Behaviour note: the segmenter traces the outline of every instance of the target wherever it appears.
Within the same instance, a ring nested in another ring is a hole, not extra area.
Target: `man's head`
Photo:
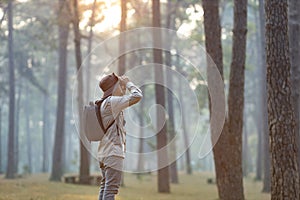
[[[119,77],[113,73],[111,74],[110,74],[101,79],[100,83],[99,81],[99,86],[102,90],[104,92],[102,98],[105,98],[112,95],[115,96],[120,96],[124,95],[124,94],[126,90],[126,85],[125,87],[123,83],[122,85],[122,81],[120,81]]]

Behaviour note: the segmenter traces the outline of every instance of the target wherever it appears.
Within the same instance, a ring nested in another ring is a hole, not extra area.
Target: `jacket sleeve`
[[[116,117],[120,112],[128,107],[137,103],[141,100],[143,96],[141,90],[131,82],[128,82],[126,85],[127,89],[129,90],[130,94],[121,96],[111,96],[111,106],[112,112],[114,117]]]

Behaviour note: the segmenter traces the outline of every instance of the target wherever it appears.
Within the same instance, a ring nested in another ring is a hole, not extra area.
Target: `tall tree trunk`
[[[15,117],[15,140],[14,138],[15,146],[15,164],[14,173],[17,174],[18,172],[19,154],[19,128],[20,124],[19,123],[20,107],[20,103],[22,92],[22,78],[19,79],[19,84],[17,98],[16,102]]]
[[[26,135],[27,152],[28,166],[28,173],[32,173],[32,142],[31,138],[30,121],[30,113],[31,113],[29,108],[30,102],[28,101],[29,99],[29,95],[28,95],[30,91],[29,90],[28,81],[26,81],[25,92],[25,100],[24,105],[27,105],[24,108],[25,113],[25,117]]]
[[[165,117],[164,113],[161,109],[157,109],[157,117],[156,121],[157,129],[162,127],[157,134],[157,144],[158,156],[157,154],[158,160],[158,168],[159,166],[158,173],[158,191],[162,193],[170,193],[169,174],[169,167],[165,164],[168,160],[168,154],[166,148],[167,142],[167,123],[165,123]],[[152,0],[152,23],[153,27],[161,28],[160,5],[160,0]],[[165,108],[165,100],[164,87],[159,84],[155,84],[156,103],[164,108]],[[164,83],[163,70],[160,66],[156,66],[154,70],[155,76],[155,83]],[[160,49],[153,49],[153,60],[155,64],[159,65],[163,63],[162,52]],[[161,33],[157,30],[153,32],[153,38],[154,46],[159,46],[161,43]],[[164,166],[166,167],[159,167]]]
[[[139,105],[140,106],[139,111],[139,117],[140,125],[139,123],[140,131],[139,143],[138,154],[138,158],[137,171],[139,172],[144,171],[144,162],[142,153],[144,152],[144,142],[145,144],[144,137],[144,100],[142,100]],[[145,95],[146,95],[144,87],[143,88],[142,86],[141,91],[142,89],[143,99],[145,99]]]
[[[223,77],[223,57],[222,50],[221,33],[221,29],[219,11],[219,0],[202,0],[202,4],[204,12],[204,21],[205,41],[206,51],[211,58],[215,63],[222,77]],[[214,147],[213,146],[213,151],[215,166],[216,177],[216,181],[218,189],[218,193],[219,199],[221,199],[223,190],[221,190],[222,184],[221,180],[223,172],[222,166],[225,161],[225,158],[223,152],[225,150],[224,133],[224,128],[222,132],[217,143],[214,140],[214,135],[215,135],[212,123],[210,125],[212,138],[211,136],[212,144],[216,143]],[[208,84],[212,83],[213,81],[208,73],[207,80],[208,78]],[[211,112],[211,105],[210,107],[210,114]]]
[[[120,0],[121,2],[121,16],[120,29],[119,48],[120,55],[118,65],[118,74],[123,76],[126,70],[126,54],[122,55],[120,54],[123,54],[126,48],[126,42],[125,34],[121,34],[125,31],[126,31],[127,10],[127,0]],[[125,186],[124,179],[124,173],[122,173],[121,186],[123,187]]]
[[[65,171],[70,171],[71,167],[70,164],[72,161],[72,157],[69,155],[72,155],[72,152],[69,151],[71,140],[72,142],[71,136],[72,138],[72,132],[68,131],[66,131],[64,137],[65,137],[63,151],[63,167]],[[70,123],[70,121],[71,117],[69,112],[67,112],[65,118],[66,119],[65,128],[67,130],[71,130]],[[71,110],[72,108],[73,107],[69,105],[71,104],[67,104],[66,106],[66,110]],[[70,96],[70,95],[67,90],[67,97]]]
[[[230,81],[228,103],[228,117],[226,120],[222,133],[213,149],[215,160],[216,174],[219,198],[227,200],[237,199],[241,200],[244,199],[242,171],[242,136],[244,96],[244,76],[245,60],[247,21],[247,1],[245,0],[240,1],[236,0],[234,2],[234,19],[233,42],[233,52],[230,76]],[[203,0],[205,33],[206,39],[206,50],[216,64],[222,76],[223,73],[222,53],[221,40],[221,34],[219,14],[219,1]],[[212,82],[208,75],[208,85]],[[213,136],[215,134],[212,126],[211,128]],[[225,157],[224,155],[231,155]]]
[[[261,81],[261,76],[262,70],[261,70],[263,66],[262,61],[263,60],[261,55],[263,51],[262,48],[260,30],[259,12],[255,12],[256,35],[255,33],[256,40],[257,54],[256,67],[253,79],[258,81],[255,81],[255,86],[259,88],[259,90],[255,90],[254,94],[255,98],[256,105],[255,110],[255,114],[254,119],[256,124],[257,130],[257,137],[256,168],[256,175],[255,180],[262,180],[263,154],[263,146],[262,143],[264,130],[263,132],[263,126],[262,122],[264,121],[263,115],[264,116],[262,112],[266,109],[263,108],[262,95],[262,88],[264,84]]]
[[[219,11],[219,0],[203,0],[204,19],[205,39],[205,44],[207,53],[208,53],[216,65],[219,71],[223,78],[223,57],[222,50],[221,33],[221,29]]]
[[[296,125],[295,127],[296,141],[298,148],[298,169],[300,169],[300,146],[299,123],[299,104],[300,100],[299,96],[300,96],[299,92],[300,78],[300,12],[300,1],[298,0],[289,0],[289,33],[290,47],[291,75],[292,93],[293,107],[295,114],[295,119]]]
[[[234,0],[234,22],[233,35],[232,58],[230,74],[229,86],[228,103],[228,118],[227,122],[228,129],[225,130],[224,134],[227,140],[228,147],[230,154],[230,158],[226,160],[229,167],[227,172],[225,172],[229,179],[229,184],[226,184],[226,179],[223,180],[223,187],[225,195],[220,199],[237,199],[241,200],[244,199],[243,183],[242,170],[242,144],[243,122],[244,100],[244,90],[245,68],[246,46],[247,24],[247,0]],[[235,190],[234,194],[231,193]]]
[[[218,180],[218,184],[220,192],[220,199],[244,199],[242,172],[242,161],[241,163],[242,155],[242,142],[243,120],[244,94],[244,80],[245,58],[246,43],[247,21],[247,1],[234,1],[234,19],[233,40],[232,61],[231,66],[229,87],[228,104],[228,117],[225,123],[222,139],[225,144],[224,148],[227,153],[225,154],[231,156],[224,160],[223,161],[223,169],[221,169],[222,177]],[[232,191],[236,191],[233,194]]]
[[[8,35],[8,51],[9,61],[8,65],[9,69],[9,132],[7,150],[7,154],[8,162],[7,160],[6,178],[14,178],[14,171],[15,157],[14,144],[15,132],[14,125],[15,119],[14,121],[15,107],[15,85],[14,64],[14,60],[13,39],[13,0],[9,0],[8,3]]]
[[[59,44],[58,55],[59,59],[58,82],[58,90],[57,97],[58,95],[57,104],[56,122],[55,133],[55,137],[53,155],[51,175],[49,180],[56,181],[60,181],[61,177],[63,174],[63,149],[64,141],[65,109],[66,90],[67,78],[67,47],[69,31],[69,23],[70,23],[68,11],[67,12],[68,1],[63,0],[59,0],[58,19]]]
[[[244,125],[242,145],[243,148],[242,149],[243,166],[243,176],[246,177],[248,176],[249,166],[250,163],[249,162],[248,141],[248,137],[247,122],[246,107],[244,110]]]
[[[138,161],[137,168],[138,172],[144,171],[145,163],[144,157],[142,154],[144,151],[145,146],[144,133],[144,109],[145,105],[144,104],[146,97],[146,91],[145,93],[146,87],[141,87],[142,95],[143,93],[143,98],[141,102],[139,104],[140,108],[139,109],[139,113],[140,131],[139,144],[138,151],[139,155],[138,156]],[[144,59],[143,59],[141,55],[139,60],[138,58],[139,63],[134,62],[137,60],[137,56],[136,55],[132,55],[130,59],[129,66],[133,66],[137,64],[140,65],[142,65]],[[141,38],[140,36],[137,36],[137,46],[140,46]],[[138,173],[138,178],[140,178],[139,174]]]
[[[70,166],[70,162],[71,164],[74,159],[74,156],[71,155],[74,155],[74,150],[78,148],[77,145],[74,145],[72,137],[73,133],[72,132],[68,132],[67,134],[66,132],[66,138],[68,138],[68,140],[66,142],[65,155],[66,153],[65,160],[65,164],[66,168],[70,169],[71,170],[72,170],[72,166]],[[70,130],[74,128],[71,123],[67,123],[67,129]],[[70,115],[69,117],[71,117]]]
[[[256,112],[257,115],[255,120],[257,125],[257,141],[256,166],[256,173],[255,180],[262,180],[262,166],[263,157],[262,152],[263,154],[263,149],[262,141],[264,136],[263,135],[264,131],[263,133],[262,121],[261,112],[262,110],[260,109],[261,103],[262,102],[258,102],[259,107],[257,111]],[[261,99],[260,95],[259,98]]]
[[[291,66],[288,51],[289,53],[288,32],[288,5],[287,0],[266,0],[265,6],[266,16],[266,35],[267,69],[268,113],[268,121],[270,137],[270,151],[272,152],[271,159],[271,172],[272,176],[271,185],[271,200],[295,199],[299,199],[299,177],[297,161],[297,150],[295,128],[295,118],[293,110],[291,93],[290,70]]]
[[[82,115],[80,114],[83,107],[83,86],[82,73],[80,73],[80,67],[82,63],[81,46],[81,36],[79,28],[79,19],[78,6],[78,2],[77,0],[73,0],[74,15],[73,22],[73,26],[75,38],[74,43],[75,41],[75,46],[76,64],[77,68],[78,92],[77,96],[78,100],[78,109],[80,122],[79,123],[79,127],[80,135],[84,134],[83,131],[83,124]],[[80,139],[80,171],[79,173],[80,183],[86,184],[90,183],[88,178],[90,174],[89,165],[89,154],[82,141]]]
[[[263,155],[263,164],[264,168],[263,187],[262,191],[265,192],[270,192],[271,188],[270,160],[269,143],[268,119],[268,115],[267,106],[268,108],[267,99],[267,91],[266,70],[266,52],[265,47],[266,49],[265,34],[265,19],[264,4],[264,0],[259,0],[259,15],[260,35],[261,51],[260,56],[261,54],[260,75],[260,79],[261,107],[261,111],[262,119],[261,123],[262,127],[262,133]]]
[[[169,136],[168,140],[171,141],[173,140],[176,134],[175,131],[174,109],[172,92],[172,88],[169,88],[168,88],[167,92],[168,118],[168,128]],[[176,184],[179,182],[178,179],[178,172],[177,167],[176,154],[177,152],[175,142],[170,144],[170,151],[169,156],[170,156],[172,161],[173,161],[170,166],[170,170],[171,182]],[[170,87],[173,85],[173,79],[172,74],[168,73],[167,73],[166,77],[167,81],[167,85]],[[171,59],[171,54],[170,52],[166,52],[166,65],[170,67],[172,66]]]
[[[87,69],[86,86],[86,98],[88,102],[90,98],[90,76],[91,60],[92,56],[91,55],[92,48],[93,36],[94,36],[93,32],[93,28],[95,24],[95,12],[97,1],[98,0],[94,0],[93,4],[91,17],[90,20],[90,27],[88,41],[88,58]]]
[[[175,132],[174,113],[173,99],[172,92],[172,88],[168,88],[167,91],[167,102],[168,110],[167,108],[168,116],[168,140],[171,141],[173,140],[176,134]],[[171,143],[170,148],[169,156],[172,158],[169,158],[173,161],[175,161],[170,164],[170,173],[171,183],[178,183],[178,174],[176,156],[176,152],[177,152],[175,143]],[[167,66],[171,67],[171,56],[170,52],[165,52],[166,64]],[[172,74],[167,73],[166,77],[167,81],[167,85],[170,87],[173,83],[173,79]]]
[[[121,33],[125,31],[126,31],[126,27],[127,11],[127,0],[120,0],[121,2],[121,17],[120,28],[120,32],[119,47],[119,51],[124,53],[124,51],[126,48],[126,39],[124,34]],[[125,73],[126,69],[126,56],[125,54],[120,56],[118,64],[118,71],[119,75],[123,75]]]
[[[168,88],[167,93],[168,117],[169,116],[168,120],[168,124],[169,140],[170,141],[174,138],[176,134],[175,132],[174,111],[173,99],[172,94],[172,89],[173,88]],[[177,161],[176,157],[177,151],[175,143],[171,143],[170,147],[170,151],[169,155],[170,155],[172,161],[173,161],[170,166],[170,171],[171,183],[175,183],[176,185],[179,181],[178,178]],[[168,12],[167,19],[166,28],[174,30],[175,28],[175,20],[174,16],[176,13],[177,8],[172,5],[174,3],[170,0],[167,3],[168,11],[175,10],[172,12]],[[165,62],[166,66],[170,67],[171,69],[172,65],[171,52],[166,50],[165,55]],[[173,85],[173,78],[171,73],[167,73],[166,76],[167,85],[170,87]],[[174,38],[167,38],[170,40],[168,42],[171,46],[172,40]]]
[[[49,141],[50,137],[48,137],[49,131],[49,94],[47,93],[43,93],[43,133],[43,151],[42,156],[43,154],[42,167],[42,172],[46,173],[47,171],[48,173],[48,168],[49,160],[48,156],[49,146]],[[49,77],[46,69],[46,73],[44,76],[44,86],[46,89],[46,87],[49,82]]]
[[[184,94],[182,94],[182,83],[180,78],[179,87],[179,98],[181,103],[182,113],[181,112],[182,118],[182,125],[183,135],[184,143],[184,147],[186,150],[185,155],[186,167],[186,171],[188,175],[191,175],[192,173],[191,161],[190,156],[189,140],[188,135],[186,124],[185,106],[183,95],[184,97]],[[179,65],[179,56],[177,56],[178,62]],[[179,66],[178,64],[177,66]]]

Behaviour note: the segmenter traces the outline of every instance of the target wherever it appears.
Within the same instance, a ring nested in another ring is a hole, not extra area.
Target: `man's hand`
[[[119,79],[121,82],[122,85],[123,83],[126,88],[126,84],[130,81],[128,77],[126,76],[120,76]]]

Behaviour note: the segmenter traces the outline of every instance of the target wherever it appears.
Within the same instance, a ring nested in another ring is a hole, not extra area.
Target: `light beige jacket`
[[[124,119],[123,110],[132,105],[140,101],[142,97],[142,93],[140,89],[131,82],[128,82],[126,86],[130,93],[129,95],[117,96],[111,96],[107,98],[102,102],[101,107],[101,111],[102,119],[104,127],[108,127],[115,117],[115,123],[109,128],[104,136],[100,142],[98,148],[98,158],[100,162],[106,157],[113,156],[117,156],[125,158],[126,146],[126,132],[124,127],[125,123]]]

